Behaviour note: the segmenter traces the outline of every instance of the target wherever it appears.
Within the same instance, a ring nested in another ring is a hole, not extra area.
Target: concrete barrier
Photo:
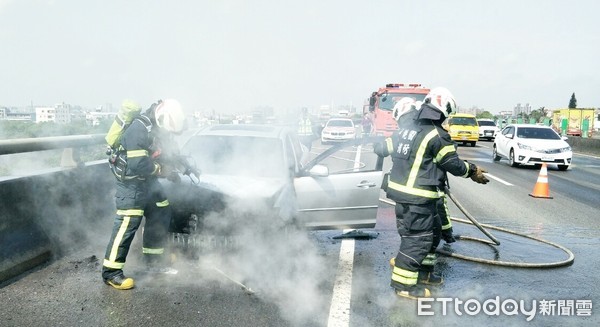
[[[568,137],[567,142],[572,148],[574,152],[584,153],[589,154],[596,155],[600,155],[600,139],[596,138]]]
[[[114,201],[113,197],[114,179],[108,168],[106,160],[70,169],[57,169],[56,171],[39,175],[0,180],[0,283],[8,280],[74,248],[80,246],[86,239],[85,235],[96,229],[102,216],[111,216],[114,212]]]

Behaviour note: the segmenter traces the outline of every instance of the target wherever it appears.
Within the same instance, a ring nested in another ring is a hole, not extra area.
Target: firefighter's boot
[[[428,289],[421,285],[417,284],[418,285],[404,286],[400,288],[395,287],[395,291],[398,296],[411,299],[427,298],[431,298],[431,293]]]
[[[120,290],[128,290],[133,288],[135,284],[133,279],[131,278],[126,277],[122,274],[118,274],[110,278],[104,279],[104,282],[108,285]]]
[[[438,275],[433,272],[423,271],[419,271],[418,282],[423,284],[436,286],[438,285],[442,285],[444,281],[442,277]]]

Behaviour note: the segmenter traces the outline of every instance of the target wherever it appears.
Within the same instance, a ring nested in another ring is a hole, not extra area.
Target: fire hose
[[[495,247],[500,245],[500,242],[490,233],[486,229],[486,228],[495,230],[530,239],[540,243],[546,244],[564,251],[568,255],[567,259],[555,262],[542,263],[520,262],[505,261],[486,259],[460,254],[453,251],[449,251],[443,248],[438,248],[436,252],[447,256],[469,261],[492,265],[523,268],[552,268],[571,265],[574,260],[574,253],[565,247],[555,243],[536,237],[521,233],[511,230],[487,224],[480,224],[449,191],[446,192],[448,196],[459,209],[469,219],[467,220],[451,217],[449,218],[453,221],[474,225],[492,241],[474,237],[461,235],[456,237],[459,240],[475,241]],[[395,206],[395,203],[385,199],[380,199],[381,201]]]

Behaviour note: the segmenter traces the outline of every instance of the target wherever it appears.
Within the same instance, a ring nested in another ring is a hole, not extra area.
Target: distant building
[[[15,121],[34,121],[35,117],[33,113],[22,111],[14,110],[11,108],[4,107],[0,107],[0,120]]]
[[[45,122],[54,122],[60,124],[71,123],[70,106],[66,104],[58,104],[53,107],[39,107],[35,108],[35,118],[36,123]]]
[[[114,119],[117,114],[118,113],[112,112],[103,112],[93,111],[91,112],[87,112],[85,115],[86,124],[94,126],[98,126],[102,120],[114,120]]]
[[[513,112],[514,116],[518,116],[522,114],[527,115],[529,115],[531,112],[531,105],[528,103],[526,103],[523,107],[520,102],[514,108]]]

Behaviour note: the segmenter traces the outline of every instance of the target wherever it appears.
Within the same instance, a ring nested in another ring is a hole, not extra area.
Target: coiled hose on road
[[[470,220],[466,220],[452,217],[450,219],[457,222],[474,225],[486,235],[492,241],[468,236],[458,236],[459,240],[477,241],[492,246],[497,246],[501,244],[493,235],[488,232],[485,228],[496,230],[530,239],[542,243],[550,245],[563,251],[568,255],[567,259],[561,261],[544,263],[515,262],[486,259],[464,255],[458,253],[445,250],[439,247],[436,252],[444,255],[470,261],[486,264],[501,266],[523,268],[553,268],[571,265],[574,260],[574,254],[568,249],[558,244],[542,239],[507,229],[486,224],[480,224],[460,203],[448,190],[447,195],[464,214]],[[395,206],[394,202],[384,199],[379,200]]]

